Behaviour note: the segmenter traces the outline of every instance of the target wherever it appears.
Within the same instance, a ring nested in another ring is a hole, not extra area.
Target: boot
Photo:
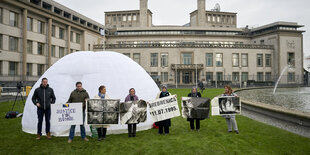
[[[51,140],[49,139],[53,138],[51,137],[51,133],[49,131],[47,134],[47,139]]]
[[[40,134],[37,134],[36,140],[40,140],[41,137]]]

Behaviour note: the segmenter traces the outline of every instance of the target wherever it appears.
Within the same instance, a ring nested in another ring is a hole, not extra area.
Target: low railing
[[[129,48],[232,48],[251,49],[272,49],[275,47],[272,45],[266,45],[246,44],[214,44],[194,43],[147,43],[139,44],[97,44],[93,45],[93,48],[96,49],[110,49]]]
[[[196,69],[196,68],[200,70],[200,69],[204,69],[204,68],[203,64],[197,64],[197,67],[196,64],[171,64],[171,68],[172,70],[179,69]]]

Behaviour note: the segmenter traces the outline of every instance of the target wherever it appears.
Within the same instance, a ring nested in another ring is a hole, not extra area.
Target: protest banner
[[[92,125],[112,124],[118,124],[119,112],[119,106],[120,100],[118,99],[90,99],[86,101],[86,120],[87,124]]]
[[[150,102],[149,101],[150,114],[154,122],[157,122],[163,120],[169,119],[175,117],[180,116],[180,112],[179,109],[176,95],[171,95],[173,96],[168,96],[163,98],[157,99]]]
[[[182,114],[183,118],[191,118],[202,119],[209,118],[210,114],[210,99],[208,98],[189,97],[182,97]]]
[[[83,124],[82,107],[82,103],[69,103],[65,104],[51,104],[51,124],[54,125],[78,125]]]
[[[141,100],[137,101],[133,101],[125,102],[120,103],[120,120],[121,124],[131,124],[136,123],[145,122],[147,118],[147,105],[145,101]]]
[[[222,97],[217,97],[213,98],[211,102],[212,110],[212,115],[228,115],[237,114],[241,114],[241,104],[240,99],[239,97],[231,96],[224,96]]]

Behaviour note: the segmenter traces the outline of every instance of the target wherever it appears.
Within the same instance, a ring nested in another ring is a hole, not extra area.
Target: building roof
[[[277,21],[279,22],[275,22],[270,24],[265,25],[255,28],[251,29],[251,32],[257,31],[273,27],[278,26],[283,26],[294,27],[298,28],[301,27],[305,26],[303,25],[297,25],[299,24],[295,22],[291,22]]]

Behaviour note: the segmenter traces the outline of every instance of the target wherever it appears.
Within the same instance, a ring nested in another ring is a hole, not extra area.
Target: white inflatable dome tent
[[[56,104],[61,104],[66,103],[70,94],[75,88],[75,83],[80,80],[83,84],[83,88],[86,89],[89,94],[90,98],[93,98],[98,92],[99,85],[106,85],[107,93],[112,99],[120,99],[121,103],[129,93],[129,88],[135,88],[137,97],[146,101],[155,99],[159,89],[153,80],[141,66],[125,55],[119,53],[108,51],[97,52],[85,51],[75,52],[60,59],[48,69],[34,85],[26,101],[22,121],[22,128],[24,132],[35,134],[37,133],[37,124],[38,120],[37,117],[36,106],[32,103],[31,99],[35,89],[40,86],[42,77],[48,78],[48,83],[54,90],[56,98]],[[51,133],[55,136],[68,136],[69,132],[70,126],[55,126],[51,123]],[[112,134],[127,133],[127,125],[111,125],[106,134]],[[152,128],[152,121],[148,112],[147,122],[137,124],[137,131],[146,130]],[[80,136],[79,132],[80,132],[79,126],[77,126],[75,131],[77,136]],[[43,119],[42,134],[45,134],[45,122]],[[89,136],[91,134],[89,126],[86,126],[86,131]]]

